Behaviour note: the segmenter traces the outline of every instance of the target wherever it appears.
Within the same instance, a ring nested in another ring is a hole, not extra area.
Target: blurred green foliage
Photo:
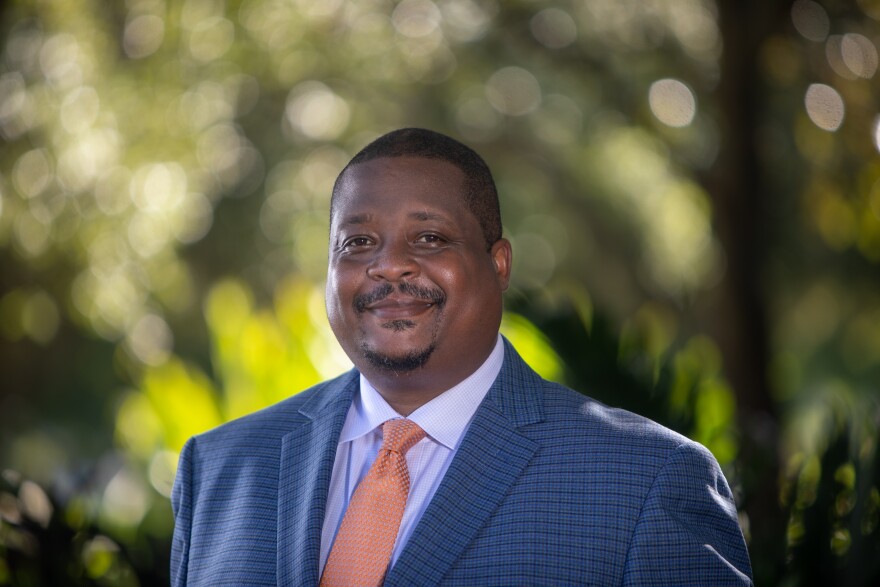
[[[164,584],[171,527],[169,496],[179,449],[188,436],[288,396],[348,367],[326,323],[323,304],[328,204],[333,179],[351,155],[374,136],[399,126],[427,126],[458,136],[485,156],[496,176],[515,265],[503,331],[538,371],[607,403],[642,413],[706,444],[722,463],[736,491],[759,585],[872,585],[880,579],[880,482],[877,456],[880,367],[880,91],[876,88],[880,10],[876,1],[640,0],[127,0],[123,2],[21,0],[0,6],[0,424],[0,584]]]

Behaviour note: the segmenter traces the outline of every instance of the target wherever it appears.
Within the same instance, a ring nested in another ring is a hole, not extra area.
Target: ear
[[[501,238],[491,246],[490,253],[502,292],[508,290],[512,261],[512,250],[510,242],[506,238]]]

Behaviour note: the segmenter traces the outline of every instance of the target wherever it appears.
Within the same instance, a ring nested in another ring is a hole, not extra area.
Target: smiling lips
[[[380,318],[387,320],[396,320],[412,318],[425,312],[436,305],[431,301],[409,297],[402,297],[391,295],[371,304],[366,305],[365,309]]]
[[[353,300],[353,305],[357,314],[369,312],[378,317],[387,320],[403,320],[415,317],[427,311],[433,307],[442,308],[447,300],[444,292],[438,288],[425,287],[406,282],[398,283],[396,289],[391,283],[385,282],[369,293],[357,295]]]

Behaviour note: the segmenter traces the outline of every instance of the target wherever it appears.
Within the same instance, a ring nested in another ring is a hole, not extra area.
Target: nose
[[[416,277],[420,271],[420,266],[406,243],[389,243],[384,244],[377,249],[367,268],[367,276],[372,279],[396,282],[406,279]]]

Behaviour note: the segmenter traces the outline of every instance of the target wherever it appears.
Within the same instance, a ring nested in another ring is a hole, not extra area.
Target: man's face
[[[501,316],[501,296],[509,281],[510,244],[502,238],[489,251],[478,220],[464,205],[465,174],[455,166],[442,160],[412,157],[378,158],[349,168],[339,184],[331,223],[328,278],[326,298],[329,321],[336,337],[355,365],[372,380],[393,376],[393,382],[404,376],[415,389],[448,388],[465,378],[485,360],[494,345]]]

